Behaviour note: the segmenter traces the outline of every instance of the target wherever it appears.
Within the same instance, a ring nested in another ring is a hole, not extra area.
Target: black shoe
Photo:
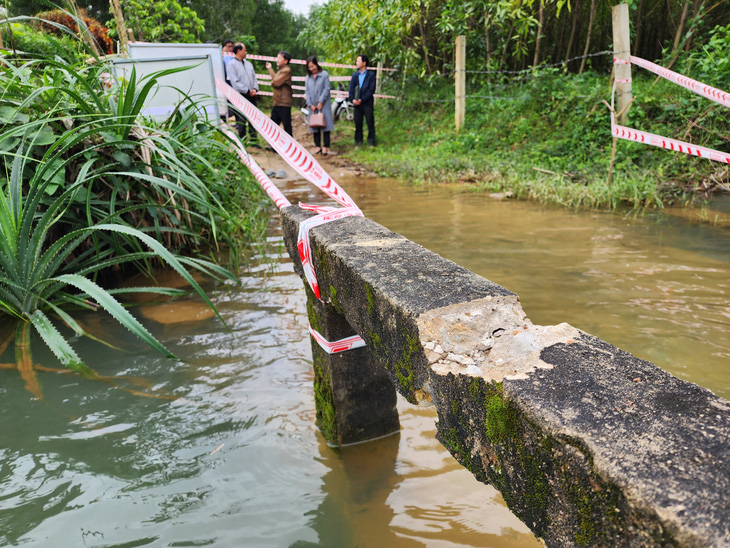
[[[261,149],[262,147],[260,145],[256,144],[249,144],[248,147],[250,148]]]

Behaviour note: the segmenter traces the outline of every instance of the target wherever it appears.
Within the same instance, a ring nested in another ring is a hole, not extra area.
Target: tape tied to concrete
[[[332,342],[327,341],[322,335],[311,327],[311,324],[308,324],[309,331],[311,335],[324,351],[330,354],[338,353],[367,346],[365,342],[360,336],[355,335]]]
[[[309,235],[310,229],[314,227],[347,217],[363,215],[360,209],[356,207],[342,208],[337,209],[327,206],[315,206],[304,204],[299,204],[302,208],[317,212],[318,214],[300,223],[298,235],[297,247],[305,276],[313,292],[317,299],[321,300],[320,288],[313,265]]]

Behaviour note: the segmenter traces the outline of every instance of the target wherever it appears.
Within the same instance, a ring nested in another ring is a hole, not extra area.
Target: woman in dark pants
[[[331,96],[329,75],[327,71],[322,70],[318,63],[316,56],[310,56],[307,60],[307,76],[305,84],[305,96],[306,102],[311,114],[317,111],[324,113],[325,123],[325,128],[315,128],[309,127],[309,132],[314,134],[315,154],[327,155],[329,151],[330,141],[330,133],[334,128],[334,124],[331,107]]]

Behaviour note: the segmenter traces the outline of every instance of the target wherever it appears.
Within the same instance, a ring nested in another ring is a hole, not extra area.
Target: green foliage
[[[372,59],[417,75],[449,73],[453,68],[455,37],[465,34],[467,41],[467,70],[525,70],[532,64],[540,34],[540,54],[537,63],[559,64],[565,61],[570,71],[582,71],[580,62],[566,62],[583,54],[588,45],[588,54],[612,49],[611,9],[617,2],[606,0],[571,2],[563,0],[364,0],[360,2],[329,0],[312,12],[299,40],[310,50],[329,60],[350,61],[360,52],[368,53]],[[671,57],[674,34],[686,1],[643,0],[628,2],[631,6],[632,53],[651,60]],[[711,8],[705,3],[694,2],[680,47],[697,51],[706,43],[705,29],[728,24],[730,4],[726,2],[713,3]],[[611,70],[611,57],[605,56],[587,60],[585,66]],[[543,26],[539,25],[541,8],[543,15]],[[597,7],[591,16],[591,5]]]
[[[276,55],[277,51],[286,50],[294,57],[305,58],[308,53],[297,45],[297,37],[305,25],[305,17],[292,14],[286,9],[283,0],[257,0],[255,12],[246,26],[240,27],[245,30],[245,34],[254,36],[257,49],[249,48],[249,51],[256,51],[265,55]]]
[[[67,62],[73,62],[77,57],[80,49],[77,42],[68,36],[56,37],[36,29],[28,25],[19,23],[11,23],[0,26],[3,42],[7,49],[25,53],[32,57],[51,57],[58,56]]]
[[[205,23],[192,8],[182,5],[176,0],[122,0],[122,6],[128,28],[132,29],[136,40],[154,42],[185,43],[200,42],[205,29]],[[111,36],[117,36],[116,22],[112,19],[107,23]]]
[[[721,164],[636,143],[619,140],[612,185],[606,183],[611,152],[610,117],[601,100],[610,98],[606,77],[589,73],[570,75],[552,68],[532,73],[522,81],[507,83],[471,80],[469,92],[479,97],[467,99],[466,126],[458,133],[453,130],[453,85],[447,80],[432,80],[428,83],[409,83],[403,91],[403,101],[379,103],[376,113],[380,144],[376,149],[360,149],[351,153],[354,158],[373,167],[381,174],[400,177],[417,184],[450,181],[470,182],[475,190],[504,193],[572,207],[611,208],[625,204],[636,207],[659,207],[697,186],[710,189],[728,179],[728,168]],[[652,85],[653,79],[639,76],[634,78],[634,94],[637,99],[629,112],[629,126],[727,151],[730,124],[723,108],[670,83]]]
[[[713,81],[713,86],[727,91],[730,87],[730,23],[724,26],[719,25],[710,31],[708,42],[685,57],[680,64],[684,71],[693,71],[697,74],[697,78],[704,82]]]
[[[181,104],[176,113],[160,126],[138,116],[158,77],[175,71],[163,71],[139,82],[133,70],[128,80],[107,88],[108,66],[75,65],[47,58],[24,61],[6,59],[0,69],[0,217],[0,314],[34,328],[63,364],[85,374],[91,374],[55,324],[59,321],[78,335],[86,335],[70,314],[76,308],[104,309],[142,340],[166,355],[170,355],[112,295],[123,291],[103,287],[130,269],[149,273],[154,264],[164,264],[178,272],[208,304],[212,305],[186,268],[194,268],[217,278],[237,279],[226,270],[199,256],[222,240],[234,244],[263,233],[265,195],[239,165],[233,177],[235,155],[228,152],[228,144],[215,127],[199,118],[197,104]],[[163,288],[144,290],[169,295],[177,292]],[[175,255],[171,250],[186,252],[186,256]],[[25,336],[27,328],[17,330]]]

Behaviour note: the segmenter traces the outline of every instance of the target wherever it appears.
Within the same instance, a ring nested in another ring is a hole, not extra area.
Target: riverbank
[[[417,185],[439,182],[461,182],[479,191],[577,208],[600,209],[627,206],[635,208],[659,208],[705,201],[712,193],[730,190],[730,173],[724,165],[631,142],[619,140],[611,185],[607,183],[612,144],[609,113],[602,101],[611,99],[607,76],[593,74],[569,75],[546,71],[519,83],[473,86],[469,93],[487,98],[468,98],[465,127],[458,134],[454,129],[453,87],[447,78],[435,84],[409,84],[402,90],[403,101],[381,101],[376,107],[377,147],[354,147],[349,124],[338,123],[335,143],[345,156],[383,176],[395,177]],[[634,81],[635,104],[631,107],[628,125],[710,147],[727,149],[726,125],[720,109],[680,88],[664,82],[652,87],[653,80],[637,77]],[[704,131],[696,128],[700,116]]]

